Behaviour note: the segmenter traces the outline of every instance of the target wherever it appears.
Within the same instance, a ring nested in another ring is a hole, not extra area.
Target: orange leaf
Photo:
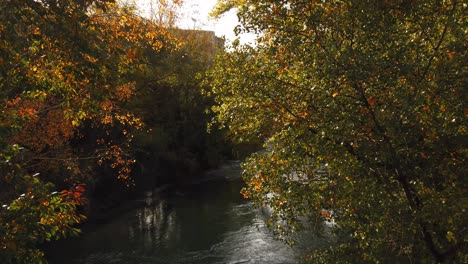
[[[373,107],[374,106],[376,106],[378,102],[378,99],[372,96],[370,96],[367,100],[368,104]]]

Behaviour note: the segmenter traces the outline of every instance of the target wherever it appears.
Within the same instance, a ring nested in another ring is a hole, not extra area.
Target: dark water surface
[[[258,209],[254,209],[249,201],[243,199],[239,192],[243,183],[239,176],[239,167],[231,164],[213,174],[213,179],[195,184],[184,190],[171,190],[163,197],[159,197],[152,207],[138,206],[106,223],[87,231],[78,238],[59,242],[48,252],[49,263],[74,263],[78,264],[111,263],[140,263],[197,264],[224,263],[228,264],[249,263],[297,263],[301,255],[301,247],[292,248],[274,239],[273,234],[264,226],[265,213]],[[318,239],[314,244],[321,244]]]

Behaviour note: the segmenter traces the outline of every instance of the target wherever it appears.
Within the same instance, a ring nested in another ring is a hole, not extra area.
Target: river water
[[[299,243],[299,246],[292,248],[274,239],[273,234],[265,227],[264,220],[266,216],[264,210],[253,208],[251,202],[242,198],[239,192],[243,184],[239,176],[240,172],[238,164],[234,163],[210,174],[210,179],[193,184],[183,189],[170,189],[164,194],[156,198],[153,206],[137,206],[105,223],[84,232],[80,237],[58,242],[47,253],[49,263],[74,263],[78,264],[125,263],[205,264],[276,263],[280,264],[298,263],[305,247],[318,246],[326,242],[313,238],[303,239],[307,243]]]

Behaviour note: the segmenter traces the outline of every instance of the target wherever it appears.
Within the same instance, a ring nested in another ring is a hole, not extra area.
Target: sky
[[[178,24],[179,27],[187,29],[199,29],[215,31],[216,36],[220,37],[224,36],[228,42],[233,41],[236,37],[233,31],[239,23],[234,9],[220,17],[222,18],[216,19],[209,18],[209,14],[215,5],[217,0],[184,0],[180,22]],[[148,8],[150,0],[134,0],[142,9]],[[242,43],[250,42],[254,39],[253,35],[242,35],[240,39]]]

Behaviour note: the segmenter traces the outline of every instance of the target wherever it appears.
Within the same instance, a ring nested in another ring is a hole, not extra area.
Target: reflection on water
[[[129,233],[129,242],[142,245],[144,249],[151,249],[155,247],[165,247],[169,246],[167,242],[177,241],[177,237],[171,237],[178,234],[175,229],[176,214],[176,210],[168,210],[168,204],[166,200],[160,200],[155,206],[139,208],[134,211],[135,222],[128,225]]]
[[[299,249],[293,249],[280,242],[275,241],[270,231],[266,229],[263,221],[264,217],[260,211],[252,208],[251,203],[243,199],[239,193],[242,183],[240,179],[231,177],[191,186],[188,190],[179,190],[165,197],[159,197],[151,207],[138,207],[127,213],[91,231],[87,232],[78,238],[58,243],[49,253],[49,263],[181,263],[193,264],[226,263],[232,264],[243,263],[297,263],[300,254]],[[238,168],[229,168],[227,174],[238,173]]]

